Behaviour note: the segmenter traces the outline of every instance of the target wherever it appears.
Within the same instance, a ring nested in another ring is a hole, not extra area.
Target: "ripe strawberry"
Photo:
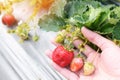
[[[52,56],[52,60],[57,64],[62,67],[64,67],[68,66],[71,62],[74,56],[73,51],[69,51],[67,50],[62,46],[58,46],[53,52]]]
[[[94,73],[95,69],[95,67],[92,63],[88,62],[85,62],[83,69],[84,71],[84,75],[87,75],[85,76],[90,75],[93,73]]]
[[[2,23],[8,26],[8,27],[12,27],[16,22],[16,21],[15,17],[11,14],[5,14],[2,18]]]
[[[73,59],[70,65],[70,70],[74,72],[81,70],[84,64],[83,59],[81,57],[77,57]]]

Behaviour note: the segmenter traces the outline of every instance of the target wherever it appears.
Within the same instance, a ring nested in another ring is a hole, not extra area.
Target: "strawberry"
[[[62,46],[58,46],[53,52],[52,56],[52,60],[57,64],[62,67],[64,67],[68,66],[71,62],[74,56],[74,55],[73,51],[70,51],[66,49]]]
[[[70,65],[70,70],[74,72],[76,72],[82,69],[82,68],[84,64],[83,59],[81,57],[77,57],[73,59]]]
[[[12,27],[16,22],[16,21],[15,17],[11,14],[5,14],[2,18],[2,23],[8,26],[8,27]]]
[[[87,76],[92,74],[92,72],[93,74],[95,70],[95,66],[91,63],[89,62],[85,62],[83,69],[84,73],[84,75],[86,75]]]

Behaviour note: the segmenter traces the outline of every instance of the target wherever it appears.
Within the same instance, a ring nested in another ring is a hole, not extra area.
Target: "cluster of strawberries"
[[[85,76],[86,75],[92,75],[90,74],[94,73],[95,69],[95,67],[92,62],[88,62],[86,59],[88,58],[84,58],[86,57],[82,55],[81,50],[84,50],[84,47],[81,47],[84,45],[80,44],[81,45],[77,57],[74,52],[75,52],[74,46],[73,43],[74,39],[73,41],[73,37],[80,37],[78,36],[82,34],[78,34],[80,33],[80,29],[76,28],[74,29],[73,27],[69,26],[68,27],[66,30],[60,32],[57,36],[55,40],[56,43],[61,44],[55,48],[52,54],[52,60],[57,64],[62,67],[68,67],[66,68],[70,67],[68,68],[73,72],[77,72],[81,70],[83,70]]]
[[[84,75],[91,75],[95,70],[95,68],[93,64],[89,62],[84,62],[84,59],[81,57],[74,57],[74,55],[73,51],[69,51],[62,46],[58,46],[53,52],[52,56],[52,60],[57,64],[62,67],[65,67],[70,66],[70,70],[74,72],[80,71],[83,67]]]

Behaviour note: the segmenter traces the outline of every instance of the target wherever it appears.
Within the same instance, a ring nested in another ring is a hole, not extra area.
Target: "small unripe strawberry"
[[[95,70],[95,66],[91,63],[89,62],[85,62],[83,69],[84,71],[84,75],[88,76],[89,75],[93,74]]]

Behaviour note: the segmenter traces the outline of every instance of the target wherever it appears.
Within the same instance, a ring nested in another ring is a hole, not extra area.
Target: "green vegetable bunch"
[[[77,29],[75,28],[80,29],[84,26],[95,32],[96,32],[101,35],[113,41],[118,45],[120,45],[120,35],[119,37],[120,31],[120,8],[119,6],[108,4],[110,5],[104,5],[97,1],[93,0],[61,0],[60,5],[55,5],[56,9],[52,9],[52,7],[51,6],[52,12],[50,9],[49,14],[45,15],[41,18],[40,18],[39,22],[39,26],[43,29],[47,31],[59,31],[68,29],[68,25],[72,26],[71,29],[70,33],[75,33],[77,32],[77,35],[73,35],[72,37],[73,39],[73,36],[82,39],[83,41],[87,41],[86,40],[79,30],[79,32],[75,30]],[[53,11],[57,11],[62,12],[57,15],[59,13],[53,13]],[[63,2],[66,2],[66,4],[61,3]],[[87,42],[90,44],[92,43]],[[61,16],[58,16],[60,15],[61,13]]]

